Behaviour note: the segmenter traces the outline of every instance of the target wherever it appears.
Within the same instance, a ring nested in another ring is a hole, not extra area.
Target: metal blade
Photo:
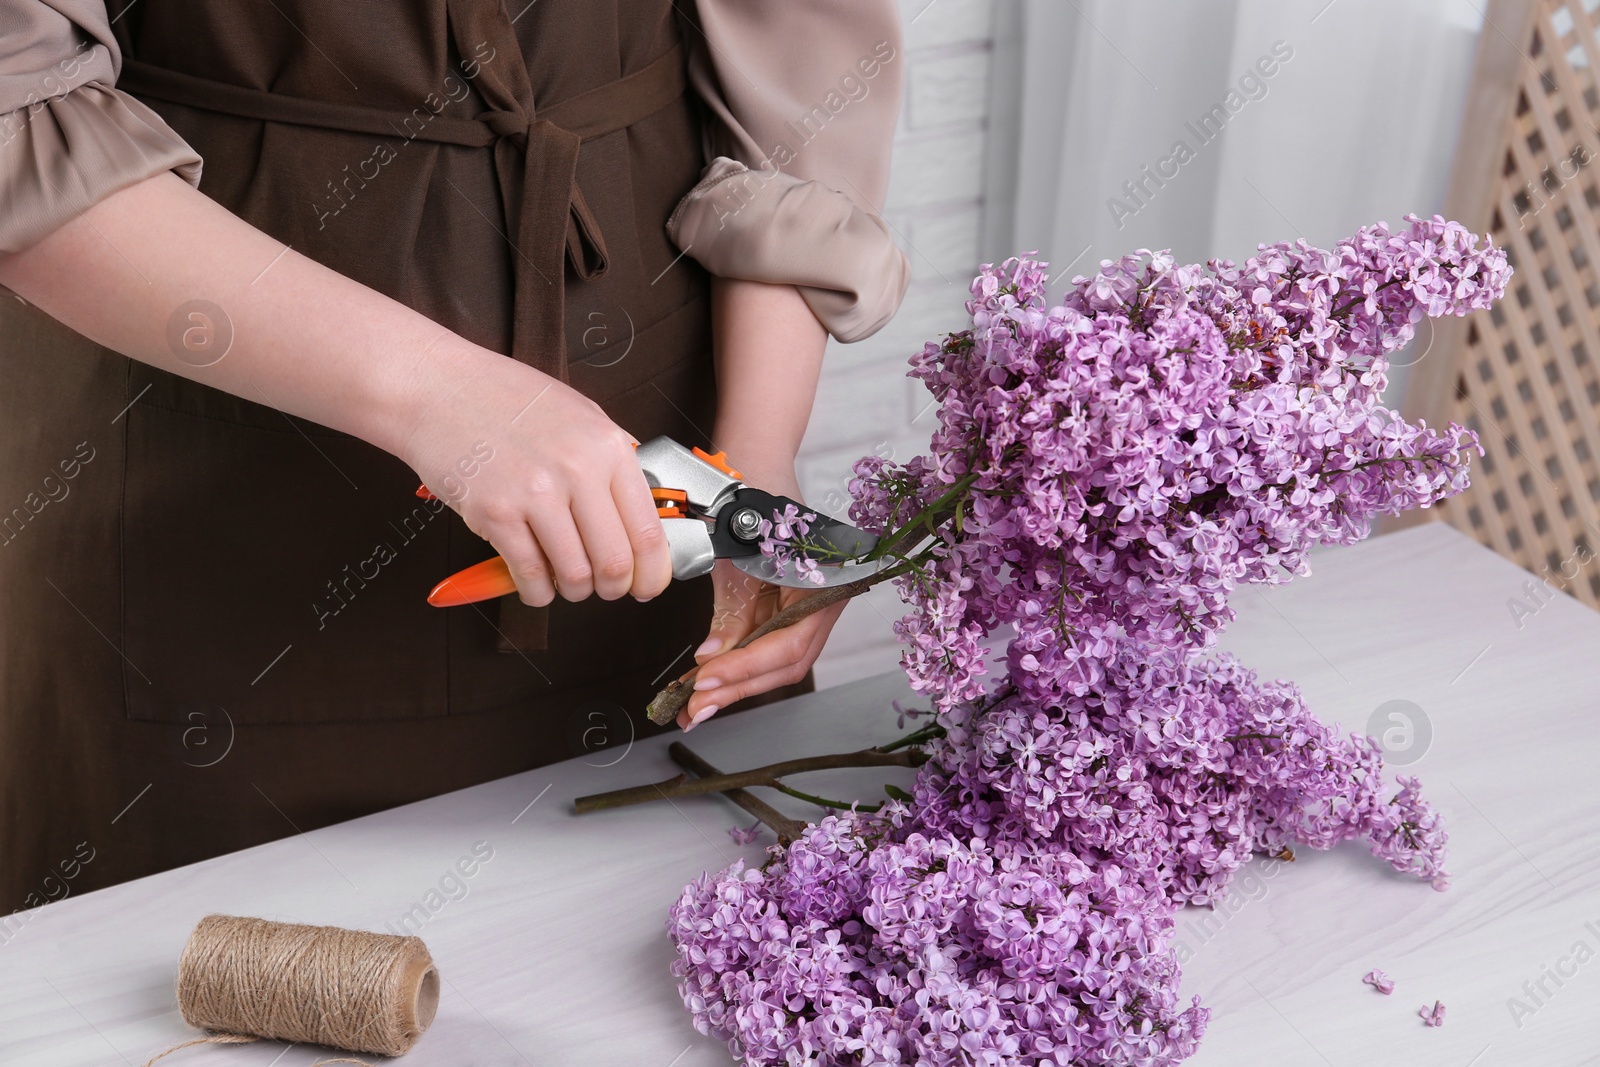
[[[731,562],[742,571],[767,583],[787,587],[805,589],[819,589],[846,584],[870,576],[894,560],[883,558],[864,563],[824,564],[819,570],[825,579],[820,583],[807,579],[791,565],[782,576],[777,574],[773,560],[765,555],[735,557]]]
[[[864,563],[855,561],[878,545],[878,536],[799,504],[791,499],[743,486],[720,511],[712,537],[719,558],[730,558],[741,570],[768,583],[795,588],[821,588],[845,584],[873,574],[893,560],[885,559]],[[780,576],[772,560],[760,554],[755,526],[760,520],[767,519],[791,505],[813,516],[799,553],[817,561],[826,580],[818,584],[790,568]]]
[[[877,536],[847,523],[817,513],[818,517],[810,525],[806,540],[817,547],[804,550],[804,554],[822,563],[833,563],[854,560],[871,551],[880,540]]]

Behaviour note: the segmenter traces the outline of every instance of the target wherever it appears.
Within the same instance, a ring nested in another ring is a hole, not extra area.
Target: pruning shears
[[[674,579],[686,579],[709,573],[717,559],[728,559],[745,573],[770,584],[802,588],[819,588],[849,583],[878,571],[889,559],[861,560],[877,545],[878,537],[844,522],[822,515],[794,500],[747,485],[722,452],[708,453],[661,436],[638,446],[637,455],[669,542]],[[496,557],[463,570],[441,581],[427,597],[431,606],[448,607],[483,601],[515,592],[517,587],[503,558]],[[789,568],[782,570],[760,550],[764,526],[792,505],[802,514],[816,514],[797,554],[816,560],[821,582]],[[417,495],[432,496],[424,486]]]

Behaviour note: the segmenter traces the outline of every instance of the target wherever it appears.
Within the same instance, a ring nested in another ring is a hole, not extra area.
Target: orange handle
[[[516,585],[504,559],[498,556],[462,570],[437,584],[426,599],[434,607],[452,607],[490,599],[516,592]]]
[[[428,604],[438,607],[459,606],[499,597],[516,591],[515,583],[503,558],[496,557],[462,570],[437,584],[427,598]],[[423,485],[415,492],[418,498],[426,500],[438,499]]]
[[[503,558],[498,556],[462,570],[437,584],[426,599],[434,607],[452,607],[483,601],[516,592],[516,585]],[[686,516],[682,507],[688,497],[682,490],[656,489],[652,492],[656,498],[658,515],[664,518],[680,518]],[[416,493],[421,498],[430,500],[434,496],[423,485]]]
[[[452,607],[488,600],[516,592],[516,585],[503,558],[498,556],[462,570],[438,583],[430,593],[426,601],[434,607]],[[651,490],[661,518],[683,518],[686,514],[687,493],[678,489],[656,488]],[[729,465],[725,452],[707,453],[697,447],[691,450],[700,459],[735,478],[743,478],[742,474]],[[425,485],[416,490],[417,497],[426,500],[438,499]]]

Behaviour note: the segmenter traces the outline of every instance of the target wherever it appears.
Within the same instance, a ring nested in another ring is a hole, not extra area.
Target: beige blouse
[[[811,0],[803,4],[748,0],[696,0],[700,34],[691,34],[689,81],[709,109],[704,177],[678,204],[667,225],[677,246],[715,275],[795,285],[828,331],[841,341],[856,341],[878,330],[895,313],[909,280],[909,264],[878,214],[887,186],[891,141],[903,85],[900,29],[895,0]],[[114,87],[122,63],[103,0],[0,0],[0,252],[21,251],[105,196],[168,169],[198,186],[203,161],[154,111]]]

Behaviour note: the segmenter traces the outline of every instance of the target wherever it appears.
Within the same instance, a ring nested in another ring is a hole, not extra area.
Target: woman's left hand
[[[782,608],[815,590],[778,587],[745,574],[726,560],[719,560],[714,567],[715,603],[710,634],[694,655],[699,667],[691,700],[678,715],[677,722],[686,731],[735,701],[801,681],[817,659],[847,600],[810,615],[797,623],[765,635],[742,649],[733,646]]]

